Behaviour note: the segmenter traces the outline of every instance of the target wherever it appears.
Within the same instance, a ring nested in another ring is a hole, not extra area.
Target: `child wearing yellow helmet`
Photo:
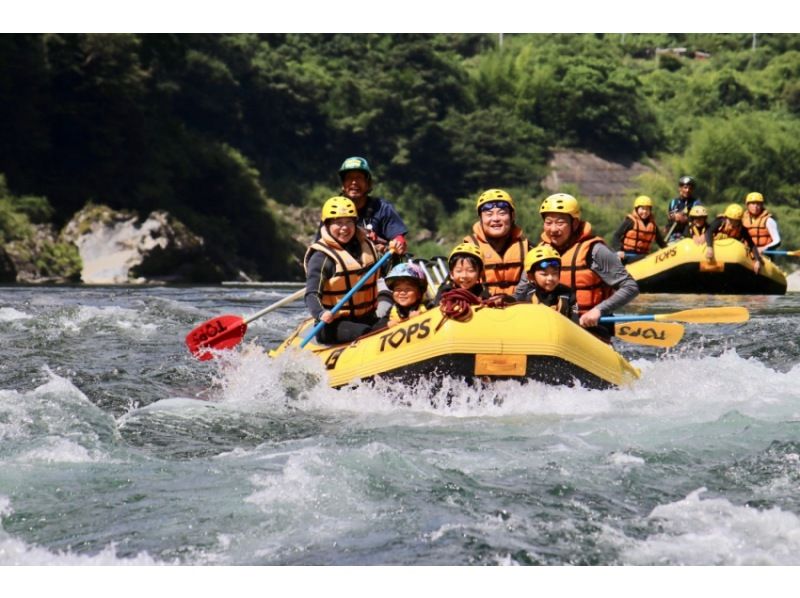
[[[527,253],[524,265],[528,280],[531,284],[524,286],[520,285],[515,292],[514,299],[521,302],[531,302],[535,304],[541,304],[551,307],[563,315],[578,323],[579,319],[577,300],[574,290],[560,282],[561,268],[561,256],[554,248],[548,245],[540,245],[533,248]]]
[[[434,303],[439,304],[444,293],[458,288],[467,290],[480,299],[489,299],[490,293],[481,282],[481,277],[483,270],[483,260],[480,247],[471,243],[464,242],[457,245],[451,252],[448,258],[449,275],[447,280],[439,287]]]
[[[687,231],[687,236],[691,237],[696,244],[705,244],[705,232],[708,227],[707,216],[708,218],[708,211],[703,205],[695,205],[689,212],[689,225]]]
[[[727,206],[722,214],[718,215],[705,231],[706,253],[706,260],[714,261],[714,240],[718,239],[733,238],[743,243],[750,251],[753,262],[753,270],[757,275],[763,265],[763,259],[747,229],[742,224],[742,219],[744,215],[744,210],[740,205],[733,203]]]

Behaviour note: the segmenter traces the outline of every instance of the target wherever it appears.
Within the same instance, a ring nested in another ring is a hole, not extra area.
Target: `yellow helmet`
[[[758,192],[752,192],[748,193],[745,199],[745,203],[763,203],[764,199],[762,194]]]
[[[577,219],[581,218],[581,211],[578,201],[571,195],[563,193],[557,193],[547,197],[542,203],[539,210],[539,214],[552,213],[565,213]]]
[[[495,202],[500,201],[508,203],[514,212],[515,208],[513,199],[510,194],[503,190],[499,189],[490,189],[483,192],[479,197],[476,204],[476,208],[480,214],[480,212],[483,205],[489,202]]]
[[[340,196],[335,196],[327,200],[322,207],[321,218],[323,222],[329,219],[344,217],[348,217],[357,218],[358,214],[355,204],[348,198]]]
[[[448,258],[448,264],[452,269],[452,262],[454,257],[458,255],[467,255],[478,259],[482,268],[483,264],[483,260],[481,251],[479,247],[471,243],[464,242],[457,245],[451,252]]]
[[[648,207],[653,208],[653,202],[650,197],[643,195],[639,195],[635,200],[633,205],[634,209],[640,207]]]
[[[726,208],[723,214],[724,217],[735,220],[740,220],[743,218],[744,210],[740,205],[736,204],[729,204]]]
[[[530,272],[538,264],[542,262],[556,261],[560,267],[561,263],[561,256],[551,245],[540,245],[530,249],[525,258],[524,263],[525,272]]]
[[[689,217],[695,218],[696,217],[707,217],[708,213],[707,209],[701,205],[694,205],[689,212]]]

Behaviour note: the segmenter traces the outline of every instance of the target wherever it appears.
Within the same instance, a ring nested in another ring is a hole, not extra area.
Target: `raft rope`
[[[505,297],[502,295],[496,295],[483,300],[466,289],[458,288],[443,293],[440,303],[440,310],[446,318],[454,319],[458,321],[466,321],[470,319],[472,315],[472,311],[471,306],[477,305],[476,309],[481,309],[482,307],[501,308],[505,308]]]

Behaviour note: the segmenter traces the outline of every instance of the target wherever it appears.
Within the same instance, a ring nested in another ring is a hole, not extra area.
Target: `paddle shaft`
[[[330,311],[331,315],[337,313],[344,305],[366,282],[372,275],[376,273],[381,266],[388,261],[392,254],[392,251],[387,251],[357,282],[350,291],[348,291],[345,295]],[[300,348],[304,348],[324,326],[326,323],[323,321],[319,321],[300,344]]]
[[[305,293],[305,288],[300,288],[294,293],[272,304],[250,316],[242,322],[248,324],[257,319],[278,308],[293,302],[302,297]]]
[[[766,250],[761,253],[772,255],[776,255],[787,256],[800,257],[800,250],[789,251],[785,250]]]
[[[749,320],[749,313],[746,308],[739,306],[731,307],[718,307],[690,309],[677,312],[660,314],[605,316],[600,317],[600,322],[610,323],[615,322],[648,321],[679,321],[691,323],[740,323]]]

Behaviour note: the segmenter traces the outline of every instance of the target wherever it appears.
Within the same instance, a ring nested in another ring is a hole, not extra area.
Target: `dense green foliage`
[[[276,216],[275,204],[318,205],[337,190],[336,169],[346,155],[366,155],[375,169],[378,193],[394,200],[412,229],[427,228],[448,243],[470,229],[475,196],[487,187],[506,187],[520,203],[520,220],[531,237],[538,235],[537,207],[551,147],[581,148],[625,160],[645,160],[657,166],[632,193],[644,192],[663,202],[674,195],[676,176],[689,172],[699,179],[699,194],[711,205],[741,200],[747,191],[760,190],[778,210],[786,247],[795,248],[800,240],[792,210],[800,200],[800,34],[762,34],[754,41],[750,34],[505,35],[502,48],[490,34],[266,34],[147,34],[0,35],[0,167],[10,190],[0,200],[0,232],[4,242],[29,219],[62,224],[89,201],[117,208],[169,210],[205,239],[221,260],[230,259],[264,278],[283,278],[299,249],[289,241],[288,223]],[[588,205],[585,210],[601,233],[609,236],[624,214],[619,209]],[[683,55],[656,53],[655,48],[687,48]],[[438,247],[429,243],[411,250],[432,254]]]

